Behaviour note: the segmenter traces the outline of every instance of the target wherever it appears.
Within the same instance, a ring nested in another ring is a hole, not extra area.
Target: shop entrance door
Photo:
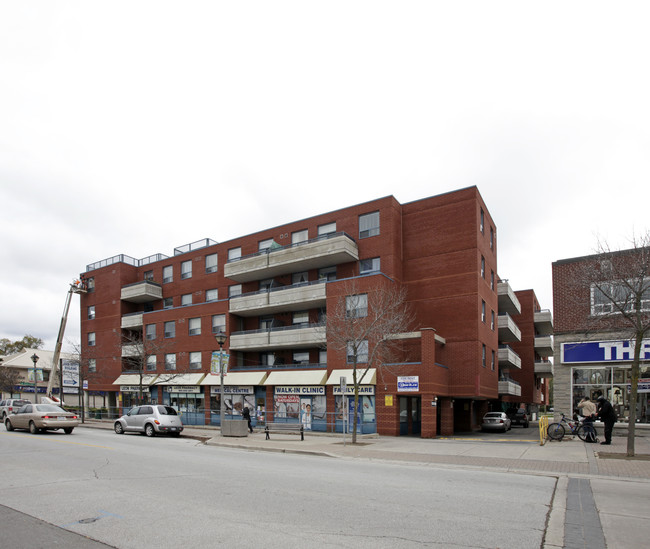
[[[419,436],[421,433],[421,397],[418,396],[406,397],[401,396],[399,400],[400,404],[400,435],[408,435]]]

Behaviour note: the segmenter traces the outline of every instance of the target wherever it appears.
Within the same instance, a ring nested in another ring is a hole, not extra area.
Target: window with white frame
[[[181,306],[185,306],[193,304],[192,303],[192,294],[185,294],[181,296]]]
[[[165,370],[176,370],[176,354],[174,353],[169,353],[165,354]]]
[[[492,227],[490,227],[490,249],[494,249],[494,228]]]
[[[335,266],[328,267],[322,268],[318,270],[318,281],[323,281],[321,280],[330,281],[336,280],[337,276],[337,270]]]
[[[275,354],[272,352],[264,352],[260,354],[260,361],[261,365],[268,366],[273,366],[275,363]]]
[[[483,344],[482,347],[482,365],[485,369],[486,366],[487,354],[487,349],[485,344]]]
[[[192,277],[192,262],[193,261],[189,260],[181,263],[181,279],[187,279]]]
[[[491,314],[491,330],[494,331],[495,329],[495,313],[492,309]]]
[[[485,323],[486,321],[486,303],[483,299],[481,305],[481,321]]]
[[[329,234],[336,233],[336,222],[332,222],[330,223],[318,226],[318,236],[324,236]]]
[[[319,353],[319,364],[324,365],[328,364],[327,363],[327,351],[325,350],[320,350]]]
[[[164,266],[163,269],[163,283],[168,283],[173,282],[173,266],[169,265],[170,266]]]
[[[346,318],[359,318],[366,317],[368,313],[368,298],[367,294],[358,294],[356,295],[346,296]]]
[[[188,328],[189,334],[190,336],[199,335],[201,334],[201,318],[190,318],[188,324]]]
[[[97,370],[96,363],[96,359],[92,358],[91,358],[89,359],[88,360],[88,371],[92,373],[96,372]]]
[[[480,226],[479,228],[481,233],[484,233],[484,221],[485,221],[484,217],[485,217],[483,208],[481,208],[480,211]]]
[[[495,371],[495,352],[493,349],[491,352],[491,370],[494,371]]]
[[[271,239],[266,239],[258,242],[258,251],[262,251],[270,249],[273,245],[274,241],[271,237]]]
[[[292,324],[295,325],[304,325],[309,323],[309,315],[308,311],[302,311],[300,312],[295,312],[293,313]]]
[[[229,297],[231,298],[239,296],[242,294],[242,285],[240,284],[236,284],[238,285],[233,285],[229,286],[228,291],[229,289]]]
[[[156,355],[148,355],[146,358],[146,370],[149,371],[156,371],[157,366],[157,362]]]
[[[297,351],[293,353],[293,364],[300,365],[305,365],[309,364],[309,352],[299,351]]]
[[[175,336],[175,321],[168,321],[164,323],[164,337],[167,338],[174,338]]]
[[[378,235],[380,234],[380,219],[379,212],[371,212],[373,213],[366,214],[359,216],[359,238],[365,238]]]
[[[308,273],[309,272],[305,271],[304,272],[294,273],[292,275],[292,284],[295,285],[303,285],[308,283],[309,281],[308,277]]]
[[[368,359],[368,340],[358,341],[357,344],[356,355],[357,363],[366,363]],[[347,363],[350,364],[354,363],[354,359],[355,351],[353,342],[348,342],[347,349]]]
[[[153,281],[154,279],[154,275],[153,270],[148,271],[144,272],[143,279],[143,280],[148,281]]]
[[[215,252],[215,254],[209,254],[205,256],[205,269],[206,273],[213,273],[218,271],[218,256]]]
[[[494,271],[491,271],[490,282],[490,286],[493,291],[495,288],[495,275]]]
[[[201,352],[189,352],[189,368],[192,370],[200,370],[202,366],[202,357]]]
[[[485,259],[482,255],[481,257],[480,270],[482,279],[483,278],[484,280],[486,275],[485,263]]]
[[[155,340],[156,338],[156,324],[147,324],[145,328],[145,336],[146,340]]]
[[[591,285],[591,314],[595,316],[602,315],[611,314],[622,310],[628,312],[635,312],[635,298],[638,290],[632,290],[625,282],[620,281],[616,282],[605,282]],[[650,279],[644,279],[643,284],[644,290],[641,297],[641,311],[644,312],[650,311]]]
[[[365,259],[360,261],[360,274],[364,274],[374,272],[380,272],[380,257],[375,257],[377,258]]]
[[[212,333],[226,332],[226,321],[225,314],[218,314],[212,316]]]
[[[241,251],[241,247],[236,247],[238,248],[232,248],[228,250],[228,261],[234,261],[240,259],[242,254]]]
[[[89,306],[87,311],[88,313],[88,319],[94,319],[95,317],[95,306],[93,305],[94,306]]]
[[[205,297],[205,301],[207,302],[214,301],[218,300],[218,289],[208,289],[210,290],[206,290]]]
[[[89,332],[87,338],[88,346],[95,346],[96,342],[96,336],[95,332]]]
[[[85,284],[87,293],[93,293],[95,290],[95,281],[94,277],[93,277],[86,279]]]
[[[305,229],[304,230],[296,231],[292,233],[292,245],[297,245],[308,241],[308,231],[309,230]]]
[[[173,298],[169,297],[163,299],[163,309],[169,309],[173,308]]]

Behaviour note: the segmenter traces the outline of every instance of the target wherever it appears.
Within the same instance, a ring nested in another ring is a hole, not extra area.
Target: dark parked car
[[[512,425],[521,425],[525,428],[529,428],[529,417],[525,409],[513,409],[515,408],[507,410],[507,415],[510,419]]]

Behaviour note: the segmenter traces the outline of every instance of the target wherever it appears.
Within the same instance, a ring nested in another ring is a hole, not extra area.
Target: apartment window
[[[218,257],[216,253],[214,254],[210,254],[205,256],[205,269],[206,273],[210,273],[217,272],[218,268]]]
[[[294,312],[292,321],[293,325],[301,325],[308,324],[309,322],[309,314],[306,310],[301,312]]]
[[[482,347],[482,365],[485,369],[486,365],[487,353],[487,349],[485,344],[483,344]]]
[[[156,324],[147,324],[145,330],[146,336],[146,340],[155,340],[156,338]]]
[[[201,352],[190,352],[189,359],[189,366],[191,370],[200,370],[202,366],[202,357]]]
[[[307,229],[303,229],[305,230],[297,231],[292,233],[292,245],[297,245],[308,241],[308,233]]]
[[[193,304],[192,303],[192,294],[185,294],[181,296],[181,306],[185,306]]]
[[[309,280],[308,277],[308,273],[306,270],[305,272],[301,272],[292,274],[292,284],[295,285],[302,285],[307,284]]]
[[[175,336],[175,321],[168,321],[164,323],[164,337],[167,338],[174,338]]]
[[[367,340],[363,340],[358,342],[356,353],[357,363],[366,363],[368,359],[368,344]],[[354,347],[353,342],[348,342],[347,359],[347,363],[350,364],[354,363]]]
[[[168,283],[173,282],[173,266],[169,265],[171,266],[167,266],[163,267],[163,283]]]
[[[144,272],[143,279],[143,280],[148,281],[153,281],[154,279],[154,274],[152,270]]]
[[[336,222],[326,224],[318,226],[318,236],[324,236],[329,234],[336,233]]]
[[[481,318],[482,322],[486,323],[486,304],[484,300],[482,300],[481,311]]]
[[[336,266],[328,267],[319,269],[318,274],[318,280],[323,281],[321,280],[330,281],[336,280],[336,275],[337,273]]]
[[[327,363],[327,351],[325,350],[320,350],[319,353],[319,364],[324,365],[328,364]]]
[[[483,233],[484,233],[484,211],[481,207],[480,212],[480,232]]]
[[[231,298],[239,296],[242,294],[242,284],[237,284],[239,285],[235,285],[229,286],[229,297]]]
[[[481,276],[484,280],[485,278],[485,259],[482,255],[481,257]]]
[[[270,330],[273,326],[274,318],[272,317],[260,317],[259,322],[259,328],[262,330]]]
[[[95,282],[94,277],[90,277],[92,278],[89,278],[85,281],[86,289],[88,293],[93,293],[95,290]]]
[[[89,306],[87,310],[87,318],[90,319],[95,319],[95,306]]]
[[[233,261],[237,260],[241,258],[241,247],[236,247],[238,248],[233,248],[228,250],[228,261]]]
[[[490,227],[490,249],[494,249],[494,231],[493,227]]]
[[[366,317],[368,312],[368,307],[367,294],[357,294],[359,295],[346,296],[346,318],[357,318]]]
[[[372,213],[366,214],[359,216],[359,238],[364,238],[379,235],[380,233],[380,221],[379,212],[374,212]]]
[[[264,279],[266,280],[261,280],[259,283],[259,291],[266,291],[266,292],[270,291],[274,284],[274,279]]]
[[[218,289],[208,289],[210,290],[206,290],[205,297],[205,301],[207,302],[214,301],[218,300]]]
[[[604,315],[614,313],[623,310],[630,312],[635,312],[634,292],[623,282],[607,282],[591,286],[591,315]],[[641,296],[641,312],[650,311],[650,292],[646,290]],[[645,278],[642,285],[647,288],[650,282],[650,279]],[[615,303],[611,302],[613,297]]]
[[[173,308],[173,298],[169,297],[170,298],[164,298],[163,301],[163,309],[169,309]]]
[[[212,333],[226,332],[226,323],[225,314],[212,315]]]
[[[200,335],[201,333],[201,319],[199,318],[190,318],[189,321],[189,335]]]
[[[495,276],[494,271],[491,271],[490,280],[490,286],[493,291],[495,288]]]
[[[495,327],[495,312],[493,311],[491,311],[491,330],[494,331]]]
[[[270,239],[266,239],[258,242],[258,251],[262,251],[267,250],[273,247],[274,241],[272,238]]]
[[[192,262],[193,261],[189,260],[181,263],[181,279],[187,279],[192,277]]]
[[[270,352],[260,353],[260,361],[261,365],[268,366],[273,366],[275,363],[275,357],[274,353]]]
[[[380,271],[380,259],[378,256],[377,258],[367,259],[360,261],[360,274],[363,274]]]
[[[494,371],[495,371],[495,352],[493,349],[491,352],[491,370]]]
[[[91,358],[89,359],[88,360],[88,371],[92,373],[96,372],[97,371],[96,364],[96,359],[92,358]]]
[[[87,337],[88,345],[89,346],[95,346],[96,342],[96,334],[93,332],[89,332]]]
[[[304,352],[300,351],[302,352],[294,352],[293,355],[293,364],[300,365],[308,365],[309,363],[309,352]]]
[[[176,354],[174,353],[167,353],[169,354],[165,354],[165,370],[176,370]]]
[[[151,372],[152,371],[156,371],[157,367],[157,362],[156,355],[148,355],[146,358],[146,370]]]

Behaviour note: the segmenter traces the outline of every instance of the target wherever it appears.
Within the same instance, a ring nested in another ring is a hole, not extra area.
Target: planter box
[[[221,432],[222,436],[237,437],[248,437],[248,429],[247,422],[243,420],[223,420],[221,427]]]

